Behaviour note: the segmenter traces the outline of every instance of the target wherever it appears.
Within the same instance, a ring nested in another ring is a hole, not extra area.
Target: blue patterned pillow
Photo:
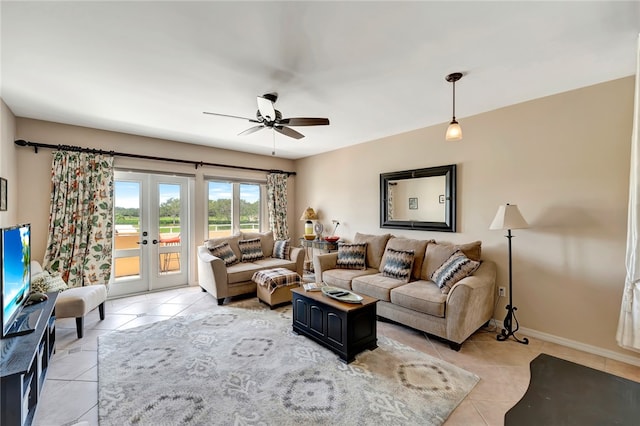
[[[347,244],[341,243],[338,247],[338,251],[336,267],[343,269],[366,269],[366,255],[367,243],[361,243]]]
[[[224,261],[226,266],[230,266],[239,262],[237,257],[227,242],[214,246],[210,249],[210,253],[214,256],[218,257]]]
[[[415,257],[415,250],[396,250],[392,248],[387,248],[385,255],[386,260],[382,272],[384,276],[400,280],[407,283],[410,281],[411,274]]]
[[[433,272],[430,278],[435,282],[444,294],[448,294],[450,290],[457,282],[470,275],[472,275],[478,268],[481,262],[471,260],[465,256],[461,250],[456,250],[444,263]]]
[[[274,245],[273,256],[274,258],[285,259],[289,259],[290,255],[290,240],[289,239],[285,240],[279,240],[275,241]]]
[[[250,262],[264,258],[261,242],[260,238],[252,238],[254,239],[241,240],[238,242],[240,250],[242,254],[242,262]]]

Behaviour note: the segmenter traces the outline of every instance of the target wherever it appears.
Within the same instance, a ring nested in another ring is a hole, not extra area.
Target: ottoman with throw
[[[258,271],[254,273],[252,280],[256,283],[258,299],[270,306],[271,309],[279,305],[291,302],[292,298],[291,289],[300,286],[302,280],[299,274],[286,268],[275,268]]]

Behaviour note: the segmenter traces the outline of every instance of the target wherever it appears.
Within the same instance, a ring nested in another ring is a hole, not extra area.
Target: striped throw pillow
[[[240,250],[242,254],[242,262],[250,262],[264,258],[261,242],[260,238],[252,238],[254,239],[241,240],[238,242]]]
[[[285,240],[276,240],[274,244],[273,257],[281,259],[289,259],[290,255],[290,240],[289,239]]]
[[[210,250],[210,253],[214,256],[218,257],[224,261],[226,266],[230,266],[239,262],[237,257],[231,248],[229,244],[225,242],[221,244],[213,246]]]
[[[480,265],[480,261],[469,260],[461,250],[456,250],[445,262],[432,273],[431,280],[435,282],[444,294],[448,294],[451,288],[459,281],[468,276],[473,274],[477,270]]]
[[[400,280],[406,283],[410,281],[411,274],[415,257],[415,250],[398,250],[391,248],[387,248],[385,255],[385,263],[382,272],[384,276]]]
[[[367,243],[357,243],[349,244],[341,243],[338,247],[338,251],[336,267],[343,269],[366,269],[366,255]]]

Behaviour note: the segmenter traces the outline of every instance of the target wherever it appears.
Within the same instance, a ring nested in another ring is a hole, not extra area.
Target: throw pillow
[[[250,262],[264,258],[261,242],[260,238],[254,238],[252,239],[244,240],[240,240],[238,243],[240,250],[242,254],[241,262]]]
[[[366,259],[367,243],[357,243],[349,244],[341,243],[338,247],[338,252],[336,266],[337,268],[346,269],[366,269]]]
[[[415,258],[415,250],[396,250],[392,248],[388,248],[385,252],[385,263],[382,272],[383,276],[400,280],[406,283],[410,281],[413,265]]]
[[[286,240],[279,240],[275,241],[274,245],[273,256],[274,258],[285,259],[290,259],[290,240],[288,239]]]
[[[68,287],[64,280],[62,278],[59,273],[55,273],[51,274],[47,271],[42,271],[32,277],[31,282],[31,292],[47,293],[48,292],[58,292],[66,290]]]
[[[226,266],[230,266],[239,262],[237,257],[227,242],[214,246],[210,249],[210,253],[214,256],[218,257],[224,261]]]
[[[448,294],[451,288],[459,281],[475,272],[481,263],[470,259],[460,250],[456,250],[441,266],[434,271],[430,279],[435,282],[444,294]]]

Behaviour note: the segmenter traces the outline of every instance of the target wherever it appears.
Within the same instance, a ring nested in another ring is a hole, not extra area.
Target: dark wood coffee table
[[[341,302],[324,295],[321,291],[308,292],[301,288],[293,288],[292,293],[293,315],[293,331],[317,342],[338,354],[341,360],[348,363],[354,360],[355,355],[366,349],[374,350],[377,346],[376,299],[363,295],[363,301],[357,304]]]

